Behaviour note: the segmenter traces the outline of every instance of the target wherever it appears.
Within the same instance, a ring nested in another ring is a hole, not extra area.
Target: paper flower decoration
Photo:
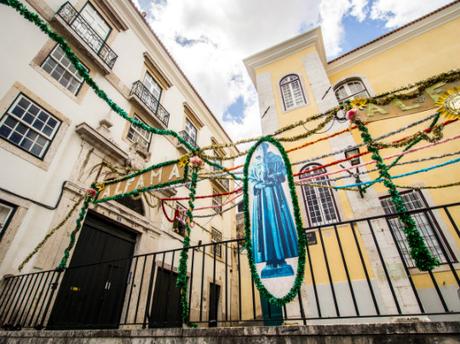
[[[350,121],[354,121],[358,113],[358,110],[355,108],[351,108],[353,109],[348,110],[346,114],[346,118]]]
[[[189,161],[192,166],[195,167],[199,168],[200,167],[203,165],[203,160],[198,156],[195,156],[191,157]]]

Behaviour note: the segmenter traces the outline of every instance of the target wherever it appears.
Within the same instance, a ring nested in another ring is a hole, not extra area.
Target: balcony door
[[[158,83],[155,80],[149,73],[146,73],[144,79],[144,85],[147,89],[156,99],[158,101],[160,100],[161,92],[162,90]]]
[[[95,51],[99,51],[106,40],[111,30],[110,26],[107,23],[91,4],[87,3],[83,8],[80,13],[80,14],[75,20],[72,25],[76,31],[78,31],[81,37],[85,37],[88,43]]]

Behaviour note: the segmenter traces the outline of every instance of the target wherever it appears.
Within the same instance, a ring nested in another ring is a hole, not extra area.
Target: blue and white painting
[[[280,298],[287,294],[294,284],[298,261],[298,239],[293,214],[293,206],[288,184],[286,167],[282,157],[277,147],[270,142],[263,142],[258,145],[251,158],[248,170],[248,193],[251,235],[253,259],[260,278],[266,289],[274,296]]]

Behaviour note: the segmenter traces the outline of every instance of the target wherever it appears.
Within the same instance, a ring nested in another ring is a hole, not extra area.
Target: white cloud
[[[242,62],[245,57],[283,41],[321,24],[327,56],[333,57],[343,52],[341,46],[344,40],[343,18],[348,15],[361,22],[369,18],[384,20],[388,28],[401,25],[448,2],[450,0],[427,0],[413,1],[391,0],[376,0],[372,3],[368,0],[269,0],[136,0],[149,14],[148,18],[154,30],[166,46],[222,124],[234,139],[260,134],[260,117],[256,93]],[[245,107],[242,123],[223,121],[223,116],[227,108],[241,96],[244,100]],[[144,7],[149,2],[149,8]]]
[[[388,28],[394,28],[403,25],[424,15],[452,1],[450,0],[424,0],[412,1],[390,0],[376,0],[373,4],[370,14],[370,18],[375,20],[378,19],[385,21],[385,26]]]

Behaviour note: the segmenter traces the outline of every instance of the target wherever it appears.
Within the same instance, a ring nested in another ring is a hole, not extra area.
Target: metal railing
[[[167,127],[169,122],[170,115],[168,111],[161,105],[159,101],[147,88],[141,81],[137,81],[133,83],[131,91],[131,95],[137,96],[144,105],[155,115],[157,119]]]
[[[69,2],[65,2],[58,11],[57,14],[64,22],[68,24],[70,29],[83,40],[92,51],[111,69],[112,69],[118,57],[118,55],[106,44],[105,39],[101,38],[91,26]]]
[[[191,145],[196,147],[197,146],[196,141],[196,139],[192,138],[188,133],[186,130],[183,130],[179,132],[179,135],[184,139]]]
[[[307,228],[308,238],[305,279],[300,293],[292,302],[281,308],[272,306],[261,299],[250,274],[242,238],[192,246],[188,252],[188,298],[190,306],[190,321],[201,326],[230,326],[246,324],[279,324],[285,321],[305,323],[315,320],[352,319],[409,316],[424,316],[436,319],[440,317],[457,317],[460,312],[460,302],[457,293],[460,283],[457,261],[447,252],[451,249],[439,230],[433,233],[439,242],[445,263],[431,272],[422,272],[407,266],[388,221],[396,215],[392,214],[350,220],[314,228]],[[132,259],[106,262],[69,268],[65,272],[47,271],[9,277],[3,280],[0,291],[0,326],[6,329],[37,328],[50,327],[48,323],[64,275],[74,273],[85,277],[76,290],[84,290],[86,281],[92,280],[93,274],[99,274],[97,266],[130,266],[128,277],[124,281],[124,301],[118,312],[120,318],[110,327],[122,327],[126,325],[136,325],[140,327],[171,327],[180,326],[179,294],[175,285],[181,248],[134,256]],[[458,223],[454,219],[460,219],[460,203],[456,203],[411,211],[410,214],[425,214],[432,221],[438,221],[444,233],[449,233],[455,241],[460,238]],[[84,297],[79,297],[76,302],[70,302],[68,312],[78,313],[85,319],[93,306],[84,302]],[[108,325],[95,322],[92,327],[103,328]],[[88,293],[97,292],[89,289]]]

